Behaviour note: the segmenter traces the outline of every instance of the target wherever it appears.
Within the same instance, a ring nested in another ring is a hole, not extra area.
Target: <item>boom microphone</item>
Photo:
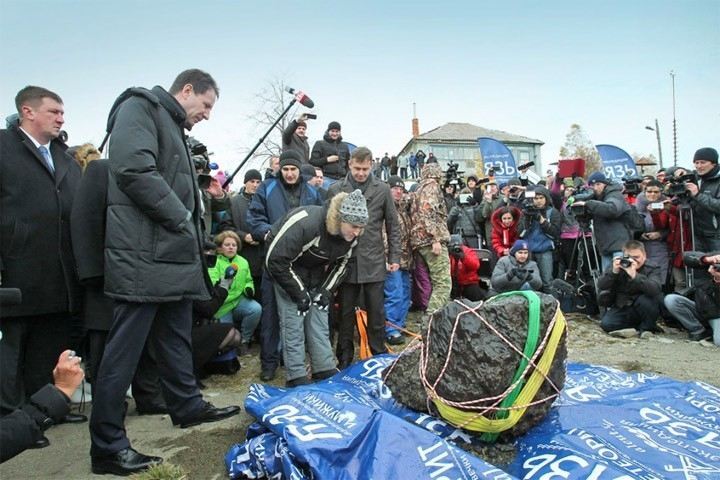
[[[301,91],[297,91],[291,87],[286,87],[286,91],[291,94],[294,94],[297,101],[301,103],[304,106],[308,108],[314,108],[314,103],[305,93]]]

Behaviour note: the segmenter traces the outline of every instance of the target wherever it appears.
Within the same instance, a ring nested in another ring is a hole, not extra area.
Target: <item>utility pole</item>
[[[661,146],[660,134],[658,121],[659,120],[655,119],[655,128],[648,126],[644,127],[648,130],[654,131],[656,134],[658,148],[659,168],[662,169],[664,168],[663,161]]]
[[[670,75],[672,79],[672,91],[673,113],[673,166],[677,166],[677,131],[676,112],[675,89],[675,72],[671,69]]]

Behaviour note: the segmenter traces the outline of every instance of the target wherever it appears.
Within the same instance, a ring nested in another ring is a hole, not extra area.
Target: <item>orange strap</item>
[[[356,307],[355,311],[356,313],[356,321],[360,340],[359,344],[360,350],[360,359],[365,360],[371,357],[372,355],[369,344],[367,333],[367,313],[363,310]]]

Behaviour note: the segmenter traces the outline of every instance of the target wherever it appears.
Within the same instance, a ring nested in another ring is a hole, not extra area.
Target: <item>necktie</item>
[[[53,163],[49,152],[45,146],[41,146],[40,145],[39,150],[45,160],[46,163],[51,172],[55,171]]]

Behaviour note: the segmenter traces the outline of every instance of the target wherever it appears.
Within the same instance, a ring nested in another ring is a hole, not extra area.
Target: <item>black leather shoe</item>
[[[706,329],[701,330],[701,331],[689,334],[689,340],[697,342],[711,337],[712,333],[707,329]]]
[[[61,419],[59,423],[82,423],[87,422],[88,419],[86,415],[80,414],[68,413],[66,416]]]
[[[162,463],[163,459],[159,457],[143,455],[130,447],[110,455],[96,456],[91,458],[92,472],[95,474],[111,474],[125,476],[144,471],[153,466]]]
[[[33,449],[41,449],[49,446],[50,442],[48,438],[44,436],[43,436],[39,439],[28,448]]]
[[[308,385],[313,384],[311,380],[304,376],[297,378],[293,379],[286,382],[286,387],[291,388],[298,387],[296,386]]]
[[[162,404],[158,404],[138,405],[136,403],[136,410],[138,415],[156,415],[165,414],[169,413],[166,405]]]
[[[186,428],[204,423],[213,422],[225,419],[238,414],[240,411],[240,407],[234,405],[222,408],[218,408],[208,402],[205,402],[204,406],[196,413],[182,419],[175,421],[175,425],[179,425],[180,428]]]
[[[390,344],[391,345],[400,345],[404,343],[405,341],[402,335],[399,334],[397,335],[386,336],[386,343]]]
[[[324,380],[329,378],[333,376],[339,372],[340,371],[337,368],[315,373],[312,374],[312,379],[315,380]]]
[[[276,374],[276,368],[264,368],[266,369],[262,369],[261,373],[260,378],[263,381],[270,381],[274,379]]]

